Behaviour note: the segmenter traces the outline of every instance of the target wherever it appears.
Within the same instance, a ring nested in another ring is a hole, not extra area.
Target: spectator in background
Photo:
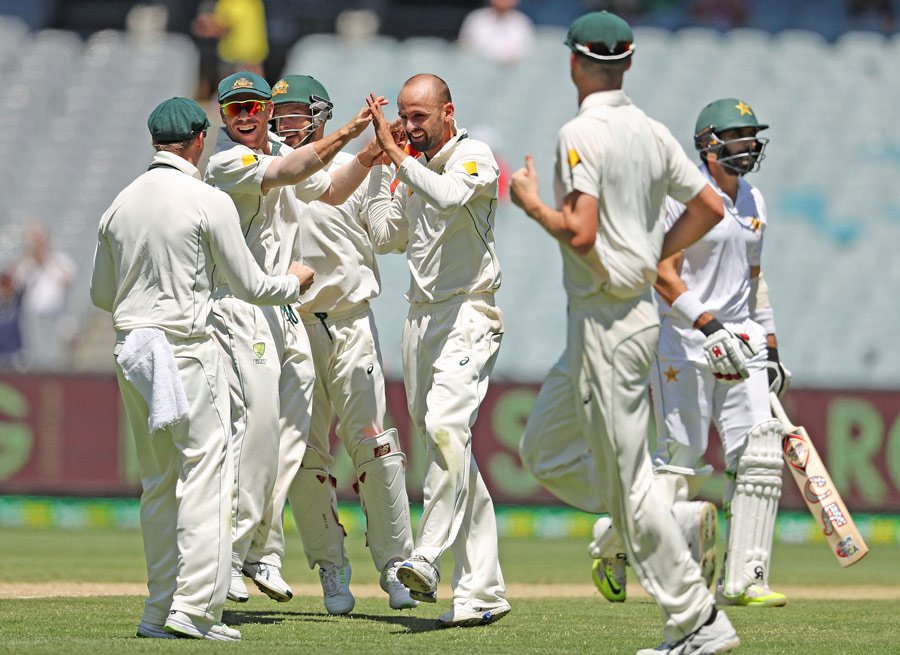
[[[63,337],[61,331],[69,290],[74,280],[76,268],[72,258],[51,248],[48,234],[42,225],[34,223],[26,231],[27,254],[13,267],[12,274],[14,287],[22,291],[21,321],[26,365],[31,368],[50,369],[59,367],[63,360]]]
[[[519,0],[490,0],[488,7],[475,10],[466,17],[460,29],[459,38],[460,46],[503,64],[508,64],[516,62],[523,58],[531,51],[534,40],[534,26],[530,18],[516,9]]]
[[[852,20],[852,29],[876,29],[886,33],[892,33],[895,28],[895,14],[892,0],[846,0],[846,7],[847,15]]]
[[[4,271],[0,276],[0,368],[22,368],[22,341],[20,323],[22,293],[14,286],[12,275]]]
[[[192,33],[199,38],[207,38],[218,39],[217,51],[220,69],[216,77],[222,78],[240,70],[246,70],[263,75],[263,63],[269,54],[269,48],[264,5],[263,0],[217,0],[214,4],[204,3],[192,25]]]

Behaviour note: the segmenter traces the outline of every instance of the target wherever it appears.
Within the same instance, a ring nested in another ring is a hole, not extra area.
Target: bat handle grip
[[[770,391],[769,396],[770,406],[773,416],[781,422],[786,431],[792,431],[796,429],[788,417],[776,393]]]

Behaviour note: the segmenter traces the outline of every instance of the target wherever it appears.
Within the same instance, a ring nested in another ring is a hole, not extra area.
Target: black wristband
[[[769,362],[780,363],[777,347],[767,346],[767,359]]]
[[[704,335],[708,337],[717,331],[724,329],[724,325],[717,319],[713,318],[699,328]]]

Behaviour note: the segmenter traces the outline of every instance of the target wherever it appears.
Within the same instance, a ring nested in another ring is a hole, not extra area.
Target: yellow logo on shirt
[[[254,164],[257,160],[255,155],[250,154],[246,154],[241,156],[241,162],[242,166],[248,166]]]
[[[571,148],[568,151],[568,161],[570,169],[574,167],[581,162],[580,157],[575,149]]]
[[[666,379],[665,382],[667,384],[670,382],[678,382],[678,377],[677,377],[681,370],[674,369],[670,364],[669,369],[663,372]]]
[[[478,174],[476,162],[472,161],[462,163],[463,167],[468,175],[476,175]]]
[[[750,227],[752,231],[757,232],[760,230],[762,222],[758,217],[752,217],[750,223]]]
[[[252,345],[253,351],[257,358],[261,358],[265,354],[266,346],[265,342],[257,342]]]

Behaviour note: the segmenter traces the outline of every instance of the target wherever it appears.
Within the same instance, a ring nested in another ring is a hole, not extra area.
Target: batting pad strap
[[[703,313],[707,311],[697,295],[692,290],[686,290],[675,299],[671,306],[673,310],[689,321],[690,325],[694,325],[697,320]]]
[[[750,283],[750,289],[749,306],[751,319],[762,327],[767,335],[776,333],[776,329],[774,317],[774,311],[770,304],[768,288],[767,284],[762,273],[756,278],[751,278]]]

